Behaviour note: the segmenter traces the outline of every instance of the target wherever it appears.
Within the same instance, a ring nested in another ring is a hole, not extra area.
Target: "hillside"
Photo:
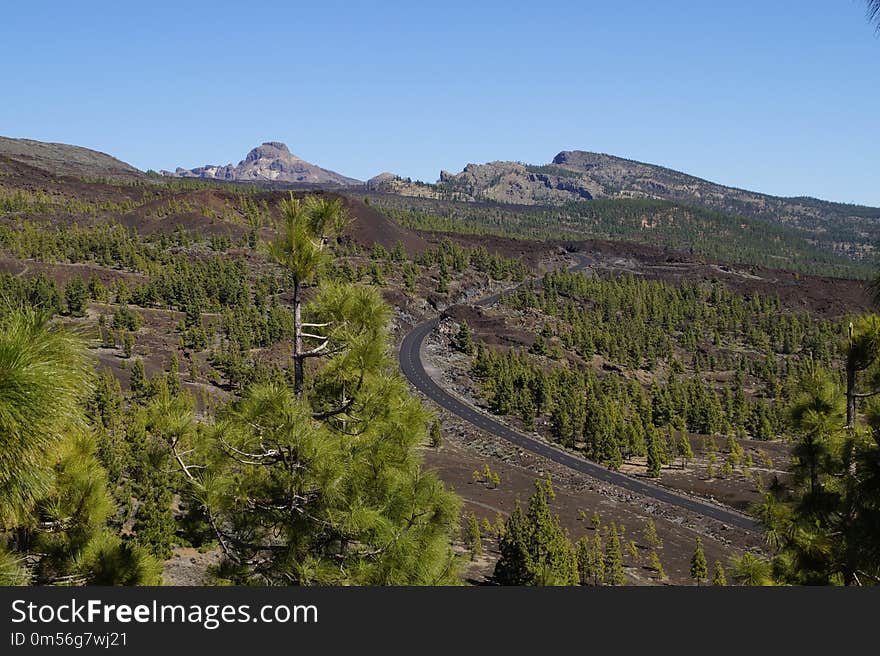
[[[568,449],[636,477],[651,476],[645,444],[665,426],[641,423],[633,409],[650,407],[661,383],[679,401],[687,396],[715,413],[689,412],[675,421],[686,430],[695,456],[686,466],[662,464],[659,482],[678,491],[715,498],[742,510],[759,498],[773,461],[786,462],[789,446],[771,438],[782,432],[788,387],[774,383],[809,359],[832,363],[842,320],[868,304],[860,283],[729,264],[747,255],[784,253],[785,264],[804,265],[813,255],[778,227],[779,242],[770,244],[752,218],[746,235],[728,215],[652,199],[598,199],[551,208],[408,198],[361,189],[347,197],[334,190],[273,189],[271,183],[241,184],[211,180],[148,177],[135,181],[55,174],[19,160],[0,159],[0,292],[13,303],[39,306],[85,336],[99,389],[87,407],[100,411],[97,449],[117,511],[107,520],[113,531],[124,531],[162,562],[164,583],[213,583],[213,568],[224,556],[209,533],[189,529],[194,510],[164,450],[157,465],[145,468],[145,446],[166,444],[148,416],[173,391],[198,419],[218,417],[260,383],[290,384],[294,309],[290,282],[261,246],[278,235],[280,202],[290,194],[342,198],[351,221],[342,235],[327,242],[331,255],[321,275],[337,289],[352,282],[360,294],[377,292],[385,301],[395,349],[412,327],[441,314],[439,326],[424,339],[424,364],[448,390],[514,428],[536,432]],[[449,521],[454,534],[473,511],[482,522],[508,511],[534,491],[535,477],[553,476],[559,519],[575,540],[589,530],[583,518],[596,512],[637,539],[645,527],[644,500],[519,447],[439,407],[440,439],[418,449],[426,468],[462,497],[465,511]],[[652,517],[666,544],[661,555],[671,583],[687,584],[694,530],[705,536],[710,557],[724,559],[759,545],[755,537],[669,504],[652,502]],[[558,408],[580,409],[565,402],[570,391],[597,402],[615,426],[609,452],[602,451],[583,417],[566,424],[586,427],[575,436],[560,431]],[[484,558],[466,561],[465,581],[489,581],[498,555],[497,539],[486,533]],[[570,266],[573,252],[594,270],[590,277],[558,272],[544,281],[554,290],[545,298],[538,283],[512,291],[517,282]],[[612,233],[616,241],[561,241],[550,234],[563,218],[592,232]],[[643,585],[666,581],[628,556],[627,580]],[[711,236],[729,250],[698,255],[670,251]],[[321,376],[330,369],[318,362],[308,369],[312,394],[335,393]],[[488,227],[507,223],[533,237],[520,242],[485,234]],[[724,435],[736,458],[725,458],[705,433]],[[661,237],[655,247],[620,242],[641,232]],[[412,230],[442,219],[450,235]],[[473,304],[476,298],[506,289],[493,307]],[[733,429],[703,422],[703,415],[724,418]],[[304,296],[317,304],[320,292],[310,286]],[[392,200],[419,211],[383,207]],[[462,349],[463,333],[480,349]],[[644,427],[628,439],[624,426]]]
[[[786,198],[767,195],[726,186],[666,168],[607,155],[582,151],[562,151],[547,165],[530,165],[518,162],[497,161],[484,164],[469,164],[458,174],[442,171],[437,184],[429,185],[387,175],[373,183],[372,188],[397,195],[467,201],[483,201],[530,206],[561,206],[574,201],[637,198],[664,200],[792,228],[814,244],[857,260],[872,254],[874,242],[880,237],[880,208],[876,208],[825,201],[806,197]]]
[[[29,165],[47,172],[59,175],[136,179],[145,177],[143,173],[134,167],[107,154],[82,147],[64,144],[43,142],[27,139],[17,139],[0,136],[0,158],[6,158]]]
[[[343,186],[360,184],[360,181],[310,163],[292,154],[286,145],[280,142],[266,142],[249,152],[245,158],[236,165],[231,164],[221,165],[206,165],[189,170],[178,167],[174,172],[162,171],[164,175],[176,177],[190,177],[229,181],[306,183],[339,185]]]
[[[537,240],[558,239],[603,239],[647,244],[664,248],[688,257],[699,256],[716,262],[735,263],[846,278],[863,278],[873,276],[874,269],[870,259],[849,257],[848,253],[817,243],[801,230],[789,226],[763,222],[758,219],[732,215],[714,210],[662,200],[639,198],[607,198],[568,203],[560,206],[519,205],[405,196],[386,193],[369,192],[370,202],[405,227],[436,232],[495,236]]]

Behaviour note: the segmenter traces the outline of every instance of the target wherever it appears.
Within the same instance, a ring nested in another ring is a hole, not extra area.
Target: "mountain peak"
[[[263,159],[285,159],[294,157],[290,151],[287,145],[281,142],[273,141],[265,142],[251,150],[246,157],[244,161],[248,162]]]
[[[383,172],[366,181],[366,186],[371,189],[379,189],[388,184],[400,179],[399,175],[389,172]]]
[[[180,177],[192,177],[218,179],[233,181],[271,181],[289,183],[308,183],[313,184],[348,185],[361,184],[358,180],[353,179],[310,163],[292,154],[286,144],[276,141],[267,141],[252,149],[238,165],[229,164],[225,166],[207,165],[189,170],[176,169],[174,175]]]
[[[611,161],[623,161],[622,159],[614,156],[588,151],[580,150],[572,150],[570,151],[561,151],[552,159],[552,164],[562,166],[586,167],[593,166],[602,163],[607,163]]]

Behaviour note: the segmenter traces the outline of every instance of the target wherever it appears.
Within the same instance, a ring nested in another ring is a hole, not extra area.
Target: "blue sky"
[[[103,150],[144,169],[237,162],[260,141],[281,140],[304,159],[361,179],[386,170],[433,182],[442,168],[458,172],[466,163],[508,159],[544,164],[562,149],[594,150],[664,165],[727,184],[782,195],[807,195],[880,206],[878,123],[880,119],[880,39],[865,20],[862,0],[796,0],[573,2],[224,2],[7,2],[1,14],[0,135],[73,143]]]

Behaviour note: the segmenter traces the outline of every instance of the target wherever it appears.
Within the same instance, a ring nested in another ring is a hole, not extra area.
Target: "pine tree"
[[[506,524],[504,516],[499,512],[497,511],[493,528],[497,539],[498,539],[499,543],[505,531],[505,524]]]
[[[687,434],[683,432],[680,437],[678,448],[679,455],[681,456],[682,468],[684,469],[690,461],[692,461],[694,457],[694,453]]]
[[[462,321],[455,338],[455,347],[461,352],[469,355],[474,352],[474,347],[471,329],[466,321]]]
[[[663,544],[657,532],[655,524],[652,517],[649,517],[646,523],[643,533],[643,537],[647,545],[648,545],[654,548],[662,548]]]
[[[548,493],[553,491],[550,484],[536,481],[536,489],[530,500],[527,514],[518,503],[508,519],[499,545],[501,554],[495,568],[494,578],[502,585],[576,585],[580,580],[579,565],[575,548],[560,525],[558,518],[551,513],[548,504]]]
[[[732,435],[729,435],[727,441],[728,458],[732,466],[738,466],[742,456],[743,452],[742,448]]]
[[[850,325],[850,336],[844,346],[846,389],[840,390],[839,375],[812,366],[801,376],[789,407],[790,421],[796,440],[792,450],[791,475],[787,486],[774,485],[765,495],[758,513],[778,554],[771,564],[747,554],[736,563],[732,579],[748,585],[772,584],[774,575],[786,583],[818,585],[840,584],[855,585],[880,578],[880,556],[876,550],[865,546],[880,543],[876,508],[880,507],[880,486],[876,475],[880,454],[880,445],[876,438],[880,431],[880,413],[875,398],[870,401],[863,414],[858,411],[865,397],[879,390],[877,373],[880,369],[880,317],[869,315]],[[856,391],[866,384],[872,386],[866,391]]]
[[[467,518],[466,541],[466,545],[471,553],[471,561],[479,558],[482,554],[482,538],[479,523],[474,513],[472,511]]]
[[[638,564],[640,560],[640,556],[638,548],[634,540],[630,540],[628,544],[628,551],[632,560],[634,564]]]
[[[576,554],[581,585],[602,586],[605,581],[605,547],[600,533],[597,529],[591,540],[585,536],[579,539],[576,545]]]
[[[90,420],[95,424],[104,428],[111,428],[116,426],[122,413],[123,403],[123,398],[119,381],[109,370],[105,369],[96,378],[94,389],[87,405]]]
[[[438,279],[437,285],[435,289],[438,294],[447,294],[449,290],[449,279],[448,274],[441,270]]]
[[[664,459],[664,451],[660,444],[661,438],[657,430],[650,426],[648,430],[647,451],[647,475],[651,477],[659,478]]]
[[[171,396],[175,396],[181,393],[182,389],[180,378],[179,363],[177,352],[175,351],[172,356],[168,373],[166,377],[168,389]]]
[[[137,399],[143,398],[148,389],[148,382],[143,362],[141,358],[136,358],[133,363],[130,372],[130,389],[133,397]]]
[[[603,585],[606,579],[605,562],[605,546],[601,534],[597,528],[592,540],[592,548],[590,553],[591,563],[591,567],[593,574],[593,585]]]
[[[656,551],[651,551],[649,558],[651,568],[655,570],[658,580],[663,580],[666,578],[666,574],[659,556]]]
[[[590,552],[591,548],[590,542],[586,536],[582,536],[575,544],[576,560],[577,558],[579,581],[581,585],[588,585],[592,583],[591,554]]]
[[[720,561],[715,561],[714,572],[712,583],[713,586],[718,586],[722,587],[727,586],[727,582],[725,572]]]
[[[189,438],[197,430],[193,416],[194,400],[187,394],[173,394],[168,386],[160,386],[145,408],[137,408],[131,420],[129,440],[132,444],[133,456],[138,465],[133,473],[134,493],[139,502],[133,528],[137,541],[161,561],[170,558],[178,526],[172,510],[174,488],[171,476],[173,465],[168,448],[169,443]]]
[[[521,505],[517,502],[516,506],[505,522],[503,530],[499,532],[499,545],[500,557],[495,566],[494,577],[497,582],[502,585],[536,585],[534,557],[531,550],[531,535],[534,528],[530,526]]]
[[[434,420],[431,425],[430,434],[430,445],[434,448],[439,448],[442,446],[443,438],[441,426],[439,420]]]
[[[85,284],[81,278],[77,276],[72,279],[66,286],[64,290],[67,308],[67,312],[74,317],[80,317],[84,316],[88,298],[88,292]]]
[[[731,476],[733,472],[732,466],[729,460],[725,459],[724,463],[722,465],[720,473],[722,478],[727,478]]]
[[[159,560],[166,560],[173,555],[172,547],[177,525],[171,511],[171,506],[173,499],[173,493],[166,480],[158,481],[159,477],[153,477],[152,485],[140,485],[137,492],[139,499],[139,504],[132,529],[136,536],[137,542]]]
[[[403,279],[404,289],[411,295],[415,294],[416,290],[416,270],[410,266],[405,266],[403,274]]]
[[[487,536],[488,536],[492,533],[493,527],[492,523],[485,516],[480,524],[481,534]]]
[[[28,309],[11,312],[0,319],[0,415],[0,491],[0,526],[9,527],[29,518],[36,504],[50,489],[53,476],[51,454],[64,440],[70,426],[78,422],[80,415],[80,403],[89,392],[91,383],[84,349],[78,340],[57,326],[49,326],[47,315]]]
[[[538,334],[535,339],[532,345],[530,346],[529,351],[537,355],[545,355],[547,352],[547,348],[546,341],[543,335]]]
[[[309,330],[329,328],[328,322],[309,323],[303,322],[303,288],[315,283],[330,260],[327,247],[329,240],[340,233],[348,219],[340,200],[314,196],[308,196],[304,202],[291,195],[280,203],[282,222],[277,237],[266,246],[270,257],[283,268],[292,285],[294,320],[293,358],[294,368],[294,393],[298,398],[302,397],[305,384],[304,364],[306,359],[324,356],[330,341],[328,336],[309,332]],[[311,348],[304,347],[307,340],[317,344]]]
[[[308,307],[333,347],[310,382],[310,394],[304,395],[305,378],[295,374],[293,391],[280,381],[254,385],[222,412],[217,423],[203,430],[171,435],[167,442],[180,470],[191,486],[192,500],[204,514],[225,555],[220,578],[234,583],[400,585],[446,584],[458,580],[451,540],[459,531],[459,500],[445,489],[436,476],[422,469],[417,450],[427,439],[429,414],[410,393],[390,356],[388,329],[389,309],[374,287],[324,282]]]
[[[707,562],[703,551],[701,538],[697,536],[695,550],[690,562],[690,575],[696,582],[699,586],[708,576]]]
[[[770,561],[759,557],[749,552],[745,552],[742,556],[731,558],[732,572],[732,577],[738,585],[749,586],[753,587],[758,586],[770,586],[774,585],[772,574],[772,565]]]
[[[139,550],[128,550],[107,524],[114,511],[105,471],[97,457],[97,440],[89,425],[85,407],[94,383],[84,343],[58,326],[49,324],[48,315],[27,309],[11,311],[0,319],[0,449],[0,528],[7,535],[0,549],[0,581],[7,583],[75,584],[82,583],[131,584],[157,584],[160,575],[155,562]],[[93,558],[100,545],[103,561]],[[119,568],[124,552],[126,569]]]
[[[161,564],[149,555],[144,548],[133,541],[124,541],[118,536],[108,532],[104,532],[88,543],[81,553],[78,562],[78,570],[88,584],[107,586],[157,585],[161,578]]]
[[[619,586],[625,584],[625,572],[624,570],[621,545],[616,524],[612,521],[609,538],[606,543],[605,558],[605,569],[606,581],[608,585]]]
[[[391,258],[393,261],[400,262],[406,260],[406,251],[404,246],[402,242],[398,241],[395,246],[391,254]]]

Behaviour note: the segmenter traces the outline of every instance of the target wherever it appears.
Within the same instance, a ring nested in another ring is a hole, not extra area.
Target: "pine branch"
[[[343,414],[353,406],[355,399],[351,398],[344,403],[334,409],[318,413],[313,413],[312,418],[316,420],[321,421]]]
[[[250,453],[242,451],[234,447],[222,438],[219,438],[219,442],[224,449],[228,450],[230,457],[243,464],[256,465],[271,465],[284,460],[280,451],[276,449],[271,449],[267,450],[262,453]]]
[[[876,24],[876,29],[880,32],[880,0],[868,0],[867,15],[868,21]]]

